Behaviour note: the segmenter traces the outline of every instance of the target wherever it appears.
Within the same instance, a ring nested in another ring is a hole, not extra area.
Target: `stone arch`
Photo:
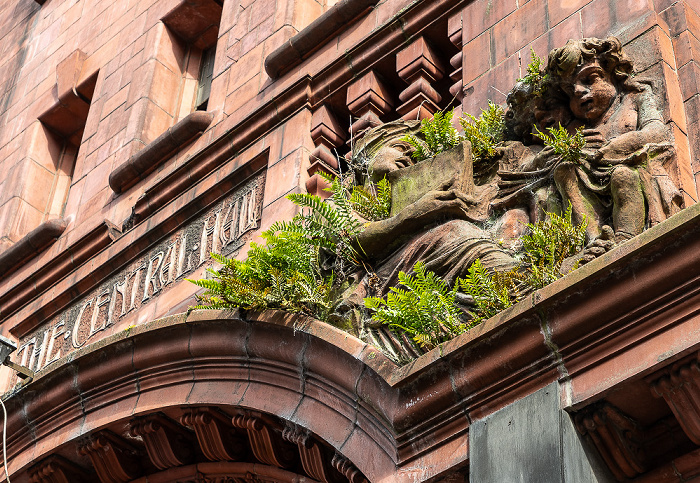
[[[113,334],[62,359],[41,371],[33,382],[21,388],[9,399],[8,452],[12,481],[62,481],[49,476],[58,471],[65,475],[98,474],[101,481],[136,481],[149,474],[149,482],[198,468],[237,468],[232,481],[249,481],[238,474],[246,467],[253,477],[259,471],[263,481],[390,481],[397,464],[396,436],[391,424],[396,394],[382,373],[397,367],[374,349],[342,331],[304,317],[274,313],[244,318],[236,311],[204,311],[169,317]],[[180,454],[185,444],[192,444],[195,456]],[[236,457],[232,437],[245,446]],[[230,481],[218,473],[210,481]],[[80,478],[67,476],[68,481],[78,482]],[[282,456],[292,448],[294,455]]]

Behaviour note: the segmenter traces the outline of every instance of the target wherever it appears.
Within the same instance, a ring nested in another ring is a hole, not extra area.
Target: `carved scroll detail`
[[[369,483],[362,473],[346,458],[337,452],[333,458],[331,463],[341,474],[347,478],[350,483]]]
[[[192,458],[189,441],[189,435],[185,429],[179,426],[163,415],[155,414],[142,419],[137,419],[131,422],[130,435],[142,437],[149,457],[154,465],[162,470],[172,467],[188,464]]]
[[[339,482],[338,474],[329,460],[323,453],[319,445],[313,439],[308,431],[289,422],[283,431],[282,435],[285,440],[297,445],[304,470],[310,478],[326,483],[334,483]]]
[[[139,466],[134,455],[135,450],[118,436],[106,431],[94,434],[91,439],[81,445],[78,449],[78,454],[82,456],[88,456],[102,483],[124,483],[133,479],[139,474]]]
[[[75,483],[87,481],[87,475],[83,469],[66,459],[56,455],[52,455],[39,463],[29,470],[30,480],[31,483]]]
[[[200,447],[206,458],[212,461],[232,461],[237,460],[243,450],[243,444],[232,435],[233,428],[229,419],[219,412],[206,408],[196,408],[185,413],[180,420],[181,424],[193,428],[197,437]]]
[[[696,444],[700,444],[700,367],[697,361],[693,361],[680,367],[668,374],[651,383],[652,394],[657,397],[663,397],[669,406],[684,432]]]
[[[260,462],[279,467],[289,467],[293,460],[293,455],[288,448],[283,447],[280,440],[273,437],[272,431],[268,428],[260,418],[243,415],[238,415],[233,417],[232,422],[235,427],[247,430],[250,444],[254,455]]]
[[[449,78],[454,82],[449,89],[450,94],[456,97],[458,101],[462,101],[464,96],[463,89],[463,75],[462,71],[463,59],[463,54],[462,49],[463,45],[462,36],[463,29],[462,24],[462,13],[460,12],[448,19],[448,34],[450,42],[459,49],[458,53],[451,57],[449,62],[454,70],[449,74]]]
[[[641,445],[642,437],[641,429],[638,424],[611,405],[605,405],[577,414],[575,420],[578,431],[584,435],[588,434],[608,467],[616,478],[620,480],[627,478],[632,478],[646,471],[645,455]]]

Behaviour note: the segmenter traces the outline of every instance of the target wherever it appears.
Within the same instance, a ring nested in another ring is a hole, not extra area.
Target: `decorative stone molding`
[[[204,132],[213,120],[214,114],[209,112],[195,111],[184,118],[131,157],[123,164],[116,168],[109,176],[109,185],[115,193],[121,193],[129,188],[145,177],[170,158],[172,154]]]
[[[398,53],[396,57],[397,74],[410,85],[399,94],[399,100],[404,103],[395,109],[405,120],[410,120],[430,118],[439,108],[438,103],[442,100],[442,96],[431,85],[444,77],[444,69],[441,62],[433,48],[428,44],[424,37],[420,37],[407,47]]]
[[[108,431],[104,431],[91,435],[90,439],[78,447],[78,454],[82,456],[88,456],[99,478],[102,483],[125,483],[135,478],[140,470],[140,466],[135,458],[136,450],[121,438]]]
[[[234,429],[231,424],[231,419],[220,412],[210,408],[202,407],[187,411],[180,419],[181,424],[191,428],[195,431],[200,447],[206,458],[212,461],[233,461],[240,458],[244,447],[242,442],[233,433]]]
[[[78,483],[88,481],[88,476],[83,469],[73,463],[65,458],[57,455],[53,455],[40,462],[29,470],[30,483]]]
[[[282,433],[283,439],[297,445],[300,457],[304,470],[310,477],[323,483],[340,483],[337,471],[332,465],[331,460],[323,454],[321,448],[306,430],[297,426],[292,423],[288,423]]]
[[[67,220],[61,219],[54,219],[45,222],[40,225],[14,244],[0,254],[0,272],[7,276],[18,269],[21,264],[39,254],[45,249],[56,241],[64,232],[68,224]]]
[[[0,315],[5,316],[10,314],[75,269],[118,238],[121,234],[120,229],[107,220],[106,220],[61,252],[49,262],[41,265],[32,274],[19,281],[0,295]],[[55,220],[51,223],[60,223],[51,227],[42,225],[38,228],[53,232],[49,239],[51,243],[62,234],[61,226],[65,229],[65,220]],[[0,272],[3,272],[2,259],[14,248],[10,248],[7,252],[0,254]],[[8,262],[12,264],[12,259],[17,260],[21,259],[20,255],[8,254]],[[3,273],[8,274],[19,268],[20,264],[16,264],[9,269],[5,269]],[[38,255],[41,250],[31,248],[31,255]],[[32,246],[40,243],[26,241]],[[49,237],[48,233],[41,236]],[[13,328],[12,333],[18,332]]]
[[[158,414],[154,414],[147,417],[134,420],[130,424],[130,432],[131,436],[143,438],[151,462],[158,468],[162,470],[169,468],[188,464],[193,459],[193,454],[190,448],[191,444],[191,435],[183,428],[165,416]]]
[[[463,75],[462,70],[463,58],[463,54],[462,50],[463,46],[462,37],[463,28],[462,23],[462,11],[448,19],[448,35],[450,42],[458,48],[459,52],[450,58],[449,63],[454,70],[449,74],[449,78],[454,82],[449,89],[450,94],[455,97],[460,103],[464,98],[463,85]]]
[[[381,116],[388,114],[393,107],[393,103],[391,93],[379,76],[375,71],[370,71],[350,85],[347,90],[347,105],[349,110],[357,119],[351,124],[350,132],[353,137],[356,137],[369,128],[377,126],[381,124]]]
[[[651,383],[650,388],[654,396],[665,400],[687,436],[696,444],[700,444],[700,366],[697,360],[693,360],[670,371],[665,375]]]
[[[641,426],[608,403],[598,407],[593,407],[577,414],[575,418],[576,426],[582,435],[589,435],[599,453],[615,477],[619,480],[636,477],[646,471],[647,466],[642,445],[643,436]]]
[[[339,453],[336,453],[332,460],[332,464],[336,469],[340,473],[346,477],[350,483],[369,483],[367,479],[362,474],[350,461]]]
[[[280,439],[273,435],[272,430],[258,417],[243,415],[237,415],[232,418],[233,426],[247,431],[251,448],[256,458],[263,463],[283,468],[290,467],[294,459],[294,455],[290,448],[283,445]]]
[[[311,136],[316,147],[310,155],[310,166],[308,170],[309,178],[306,183],[306,188],[308,193],[327,198],[331,194],[323,190],[328,185],[318,173],[335,174],[338,168],[338,162],[332,150],[342,145],[346,138],[344,130],[328,106],[323,105],[313,113],[311,124]]]
[[[276,79],[294,66],[302,62],[316,48],[327,41],[342,28],[356,19],[378,3],[378,0],[341,0],[334,5],[318,18],[266,57],[265,62],[265,70],[272,79]]]

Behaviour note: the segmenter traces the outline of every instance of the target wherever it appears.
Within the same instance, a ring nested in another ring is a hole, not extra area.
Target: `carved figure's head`
[[[409,121],[399,120],[383,124],[370,130],[360,138],[353,148],[353,157],[362,157],[367,159],[369,163],[369,174],[373,181],[381,180],[388,173],[413,164],[411,157],[414,148],[408,143],[402,140],[405,136],[411,134],[420,136],[420,121]]]
[[[508,94],[506,99],[507,105],[505,116],[505,131],[504,136],[506,140],[521,141],[526,144],[531,144],[533,141],[531,134],[532,127],[535,123],[535,107],[538,102],[538,98],[533,91],[532,85],[519,81]]]
[[[549,87],[547,94],[536,103],[534,112],[535,124],[540,131],[544,131],[548,128],[562,126],[566,127],[572,121],[574,117],[569,107],[568,97],[564,93],[553,87]]]
[[[626,88],[633,71],[632,63],[623,52],[620,41],[613,37],[605,39],[589,38],[581,40],[570,40],[564,47],[552,50],[549,55],[547,70],[557,79],[560,86],[569,97],[571,110],[576,117],[585,122],[594,122],[606,113],[620,92]]]

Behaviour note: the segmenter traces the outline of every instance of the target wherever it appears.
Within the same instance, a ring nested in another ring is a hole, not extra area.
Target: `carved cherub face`
[[[576,118],[587,122],[594,122],[605,114],[617,96],[617,89],[609,73],[596,62],[589,62],[584,64],[574,73],[569,91],[570,101],[570,108]]]
[[[572,120],[573,116],[568,106],[559,98],[551,96],[543,99],[536,107],[534,113],[536,126],[540,131],[544,131],[548,128],[562,126],[566,127]]]

